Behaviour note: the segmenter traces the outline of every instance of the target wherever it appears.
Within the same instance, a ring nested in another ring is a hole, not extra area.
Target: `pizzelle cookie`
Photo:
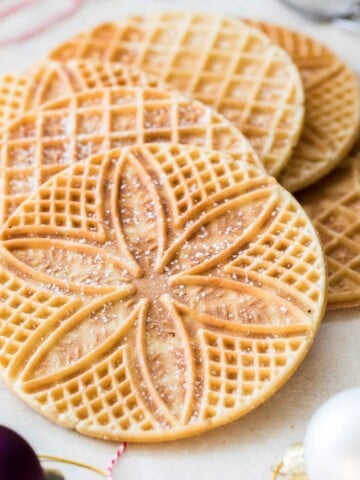
[[[87,90],[64,99],[55,100],[36,110],[27,113],[4,128],[2,132],[0,160],[0,178],[2,185],[0,196],[0,222],[4,221],[15,208],[45,180],[70,164],[99,152],[126,145],[156,142],[175,142],[198,145],[218,150],[231,152],[250,164],[255,164],[262,168],[257,156],[245,137],[226,119],[201,103],[174,92],[151,88],[133,87],[129,86]]]
[[[249,19],[247,23],[258,28],[268,35],[272,40],[287,51],[299,69],[303,81],[305,92],[305,119],[303,132],[290,160],[279,176],[279,182],[290,191],[297,191],[314,183],[335,168],[350,150],[356,138],[360,125],[360,93],[358,81],[354,73],[330,50],[315,40],[300,33],[275,25]]]
[[[180,13],[165,13],[144,17],[128,17],[117,23],[108,23],[97,27],[66,42],[53,51],[50,56],[53,60],[64,61],[75,58],[90,58],[136,65],[165,83],[213,107],[234,123],[249,139],[270,174],[277,175],[285,165],[300,135],[304,116],[303,103],[304,99],[302,83],[297,69],[284,50],[271,43],[265,35],[237,20],[202,14]]]
[[[0,129],[10,121],[18,117],[25,112],[49,101],[68,96],[76,92],[96,88],[116,86],[135,86],[160,87],[160,83],[135,67],[122,65],[118,63],[82,60],[74,60],[66,63],[46,61],[33,68],[27,74],[21,75],[8,74],[0,77]]]
[[[357,153],[350,157],[328,176],[311,188],[303,192],[299,197],[300,201],[311,218],[321,237],[327,261],[329,278],[328,308],[333,309],[356,306],[360,306],[360,223],[359,219],[360,211],[360,148]]]
[[[171,440],[196,434],[239,418],[271,396],[295,370],[309,349],[324,311],[326,282],[323,254],[311,222],[295,199],[273,179],[256,168],[229,155],[192,146],[154,144],[115,150],[83,160],[54,176],[12,214],[1,231],[0,288],[2,303],[0,311],[0,362],[2,375],[13,390],[32,407],[54,421],[88,435],[119,441],[124,440],[143,442]]]

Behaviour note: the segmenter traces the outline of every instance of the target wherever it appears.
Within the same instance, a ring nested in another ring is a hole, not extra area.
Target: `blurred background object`
[[[349,30],[355,31],[360,33],[360,1],[350,0],[282,0],[280,1],[303,15],[315,21],[322,22],[333,22],[342,28]]]

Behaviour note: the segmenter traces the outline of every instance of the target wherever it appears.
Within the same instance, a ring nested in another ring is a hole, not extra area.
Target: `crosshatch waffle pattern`
[[[4,127],[7,123],[25,112],[49,101],[68,96],[75,92],[96,88],[118,86],[134,86],[159,87],[160,83],[135,67],[122,65],[118,63],[81,60],[74,60],[66,63],[45,61],[30,70],[26,75],[16,75],[8,74],[0,77],[0,128]]]
[[[279,177],[280,183],[290,191],[294,192],[307,187],[323,177],[333,169],[344,159],[354,143],[360,127],[360,90],[358,81],[354,73],[330,50],[318,42],[300,33],[288,29],[263,22],[248,20],[247,23],[259,29],[268,35],[274,42],[287,51],[300,71],[305,91],[305,119],[303,131],[299,142],[293,152],[291,158]]]
[[[117,23],[107,23],[78,36],[55,49],[50,55],[52,60],[65,61],[75,58],[87,58],[133,64],[173,87],[213,107],[234,123],[249,139],[270,174],[277,175],[287,162],[301,132],[304,114],[303,103],[304,99],[302,83],[297,69],[286,52],[270,42],[265,35],[237,20],[205,15],[178,13],[166,13],[147,17],[132,17],[124,19]]]
[[[1,293],[1,298],[3,303],[0,312],[0,348],[1,352],[0,363],[2,368],[7,368],[12,361],[13,363],[25,343],[44,321],[52,322],[54,319],[65,318],[70,310],[75,310],[78,302],[76,300],[62,296],[58,296],[54,297],[49,291],[40,290],[17,277],[4,267],[1,267],[0,271]]]
[[[0,177],[3,187],[0,197],[0,221],[4,220],[31,193],[48,178],[67,166],[95,153],[126,145],[156,142],[176,142],[196,145],[237,154],[243,161],[260,166],[260,162],[252,147],[242,134],[227,120],[199,102],[186,98],[178,93],[152,88],[126,86],[87,90],[64,99],[55,100],[46,104],[42,108],[25,114],[8,125],[2,132],[0,165],[1,165]]]
[[[27,90],[28,79],[25,75],[7,74],[0,77],[0,128],[2,128],[5,124],[18,116],[22,112],[26,110],[26,97],[25,93]]]
[[[286,367],[292,363],[304,348],[303,336],[293,336],[289,338],[276,338],[258,339],[217,334],[211,331],[200,330],[200,342],[203,358],[205,374],[204,387],[206,395],[200,414],[205,421],[210,418],[218,416],[223,409],[234,408],[242,408],[250,398],[262,395],[267,382],[275,382],[278,377],[283,374]]]
[[[329,281],[328,308],[333,309],[360,305],[360,224],[359,220],[360,206],[360,153],[349,158],[329,176],[325,178],[315,186],[303,192],[299,197],[302,204],[311,218],[321,237],[328,266]]]
[[[196,434],[239,418],[271,396],[293,373],[311,346],[324,311],[326,282],[323,254],[318,239],[305,213],[286,190],[260,170],[227,154],[185,145],[150,144],[112,150],[77,163],[48,180],[11,215],[1,230],[0,319],[0,366],[4,378],[20,397],[48,418],[84,434],[108,439],[146,442],[171,440]]]

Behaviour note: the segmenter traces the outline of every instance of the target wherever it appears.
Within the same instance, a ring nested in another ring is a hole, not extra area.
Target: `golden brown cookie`
[[[317,41],[301,33],[283,27],[259,21],[249,20],[246,22],[259,29],[265,33],[277,44],[287,51],[300,71],[305,90],[305,120],[303,132],[299,142],[295,148],[290,160],[279,177],[280,183],[290,191],[297,191],[311,185],[324,176],[337,166],[350,150],[359,131],[360,123],[360,93],[358,81],[354,74],[333,52]]]
[[[299,199],[312,220],[321,237],[327,261],[329,278],[328,308],[333,309],[356,306],[360,306],[360,149],[357,153],[350,157],[328,176],[309,189],[306,190],[299,195]]]
[[[122,65],[118,63],[83,60],[75,60],[65,63],[46,61],[34,67],[26,74],[20,75],[8,74],[0,77],[0,129],[10,121],[27,111],[35,108],[49,101],[68,96],[76,92],[96,88],[116,86],[133,86],[160,87],[159,83],[149,75],[134,67]]]
[[[199,433],[239,418],[270,397],[294,372],[310,348],[324,311],[326,282],[323,254],[311,222],[295,199],[273,179],[256,168],[229,155],[192,146],[153,144],[116,150],[78,162],[45,183],[9,217],[1,232],[0,281],[0,363],[2,375],[13,390],[32,407],[54,421],[87,435],[119,441],[149,442],[171,440]]]
[[[2,132],[0,159],[0,178],[3,188],[0,194],[0,223],[30,194],[44,181],[67,166],[94,153],[103,152],[116,147],[153,142],[177,142],[185,144],[192,144],[234,153],[250,164],[261,166],[257,156],[249,143],[241,133],[226,119],[198,101],[193,100],[175,92],[158,89],[127,86],[87,90],[66,98],[53,101],[41,108],[27,113],[4,128]]]
[[[164,13],[143,17],[128,17],[116,23],[103,24],[66,42],[51,52],[50,58],[59,61],[81,58],[120,62],[135,65],[152,74],[159,80],[213,107],[234,123],[249,139],[270,174],[277,175],[287,162],[301,132],[304,114],[303,103],[304,99],[302,83],[297,69],[285,51],[272,43],[265,35],[237,20],[202,14],[182,13]]]

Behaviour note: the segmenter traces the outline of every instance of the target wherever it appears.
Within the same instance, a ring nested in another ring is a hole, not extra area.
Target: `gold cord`
[[[72,460],[66,458],[49,455],[38,455],[39,458],[46,461],[51,461],[72,465],[77,466],[94,472],[105,477],[106,473],[106,472],[101,469],[85,463],[79,462]]]
[[[282,462],[278,464],[273,473],[272,480],[277,480],[279,476],[281,470],[283,466],[283,462]]]
[[[38,455],[39,459],[47,461],[52,461],[72,465],[87,469],[105,477],[106,473],[102,469],[85,463],[79,462],[65,458],[49,455]],[[281,470],[283,466],[283,462],[279,463],[273,473],[272,480],[277,480]]]

